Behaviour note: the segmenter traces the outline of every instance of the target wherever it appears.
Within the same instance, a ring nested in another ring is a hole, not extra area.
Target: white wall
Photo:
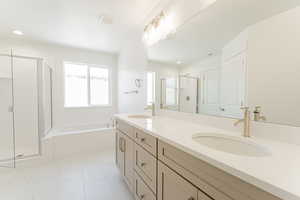
[[[221,67],[221,56],[219,55],[214,55],[216,56],[212,56],[189,65],[181,67],[180,70],[180,74],[187,74],[187,73],[191,76],[196,76],[196,77],[200,76],[202,72],[213,69],[217,69]]]
[[[146,104],[146,87],[145,82],[146,74],[145,72],[147,64],[147,53],[145,48],[141,40],[139,35],[134,38],[128,38],[124,43],[119,56],[118,65],[118,109],[120,113],[143,112]],[[135,82],[136,79],[140,79],[143,80],[140,88],[136,87]],[[138,90],[138,94],[134,93],[132,94],[124,94],[134,90]],[[136,38],[140,38],[137,41]]]
[[[91,51],[46,44],[36,42],[11,39],[0,39],[0,49],[14,48],[15,52],[18,54],[45,58],[50,65],[54,69],[53,86],[53,115],[54,119],[53,121],[55,129],[62,129],[77,126],[86,126],[90,124],[92,125],[105,123],[109,121],[110,117],[117,112],[117,60],[117,56],[100,52]],[[63,61],[69,61],[86,63],[104,65],[111,67],[112,71],[112,98],[112,107],[75,108],[64,108],[64,102]]]
[[[249,89],[248,93],[249,103],[252,107],[257,105],[262,106],[262,111],[269,122],[287,124],[300,126],[300,107],[299,109],[300,95],[299,89],[300,81],[300,73],[299,69],[300,63],[300,58],[299,54],[300,50],[300,6],[270,18],[250,27],[249,33],[248,52],[247,59],[248,69]]]
[[[146,102],[147,95],[146,90],[146,72],[149,71],[156,72],[156,104],[158,108],[160,101],[160,78],[164,77],[173,76],[171,77],[178,76],[178,70],[176,66],[154,62],[149,62],[147,57],[147,47],[143,43],[141,39],[141,34],[137,34],[130,37],[129,36],[124,43],[119,56],[118,67],[118,87],[118,108],[120,113],[144,112],[144,109],[147,103]],[[141,88],[137,88],[135,85],[135,79],[141,79],[142,81]],[[125,94],[125,92],[131,91],[138,90],[138,94]]]

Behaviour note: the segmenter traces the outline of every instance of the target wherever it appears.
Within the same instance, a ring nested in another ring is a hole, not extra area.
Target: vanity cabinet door
[[[158,200],[197,200],[198,198],[198,189],[184,179],[165,165],[159,161],[158,166]],[[208,200],[203,198],[199,200]]]
[[[136,200],[156,200],[156,196],[155,195],[147,185],[140,177],[137,173],[135,173],[134,180],[135,185],[134,190],[134,195]]]
[[[124,172],[124,177],[126,182],[129,187],[130,190],[133,191],[134,172],[134,144],[133,140],[128,137],[129,136],[124,135]]]
[[[130,190],[133,191],[133,186],[134,172],[133,168],[134,156],[134,144],[132,140],[127,136],[118,130],[116,133],[116,163],[122,175]]]
[[[121,132],[117,131],[116,132],[116,164],[119,169],[120,172],[123,176],[124,174],[124,169],[125,163],[124,158],[125,160],[125,156],[124,151],[125,153],[124,146],[124,137],[123,137]]]

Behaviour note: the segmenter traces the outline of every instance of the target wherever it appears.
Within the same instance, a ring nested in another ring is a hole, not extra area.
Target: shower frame
[[[16,161],[21,160],[28,159],[41,156],[42,154],[42,140],[43,136],[44,136],[50,132],[53,126],[53,89],[52,85],[53,81],[53,71],[51,67],[45,62],[43,58],[27,56],[18,55],[13,53],[13,49],[9,49],[9,53],[0,53],[0,56],[7,56],[11,59],[10,63],[11,79],[12,84],[11,86],[12,108],[11,113],[12,111],[12,139],[13,141],[12,158],[0,159],[0,168],[16,168]],[[16,155],[16,144],[15,117],[15,113],[14,109],[15,105],[14,98],[15,100],[14,81],[14,68],[13,59],[15,58],[20,58],[36,60],[37,64],[36,69],[36,77],[37,85],[36,83],[37,99],[37,114],[38,122],[37,127],[38,131],[37,138],[38,142],[38,146],[37,153],[29,155],[20,156]],[[42,115],[43,107],[43,83],[43,70],[49,69],[50,83],[50,116],[50,130],[42,130],[42,121],[44,116]],[[12,161],[12,166],[3,166],[2,163],[8,163]],[[44,134],[41,133],[44,131]]]

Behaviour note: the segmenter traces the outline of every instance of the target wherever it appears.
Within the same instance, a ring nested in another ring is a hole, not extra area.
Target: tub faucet
[[[152,116],[155,116],[156,115],[155,108],[155,103],[152,102],[150,106],[149,104],[145,109],[146,110],[151,110],[152,112]]]
[[[243,107],[240,109],[244,110],[244,118],[239,120],[234,123],[234,126],[237,126],[238,124],[243,122],[244,124],[243,136],[245,137],[249,137],[251,136],[250,129],[250,114],[249,107]]]

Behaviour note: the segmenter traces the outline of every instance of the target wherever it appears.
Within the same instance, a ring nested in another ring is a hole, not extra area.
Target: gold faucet
[[[234,123],[234,126],[237,126],[238,124],[243,122],[244,123],[244,127],[243,136],[246,137],[250,137],[250,114],[249,107],[243,107],[240,109],[244,110],[244,118],[239,120]]]
[[[152,112],[152,116],[155,116],[156,115],[155,108],[155,103],[150,103],[152,104],[148,106],[144,109],[147,110],[151,110]]]

